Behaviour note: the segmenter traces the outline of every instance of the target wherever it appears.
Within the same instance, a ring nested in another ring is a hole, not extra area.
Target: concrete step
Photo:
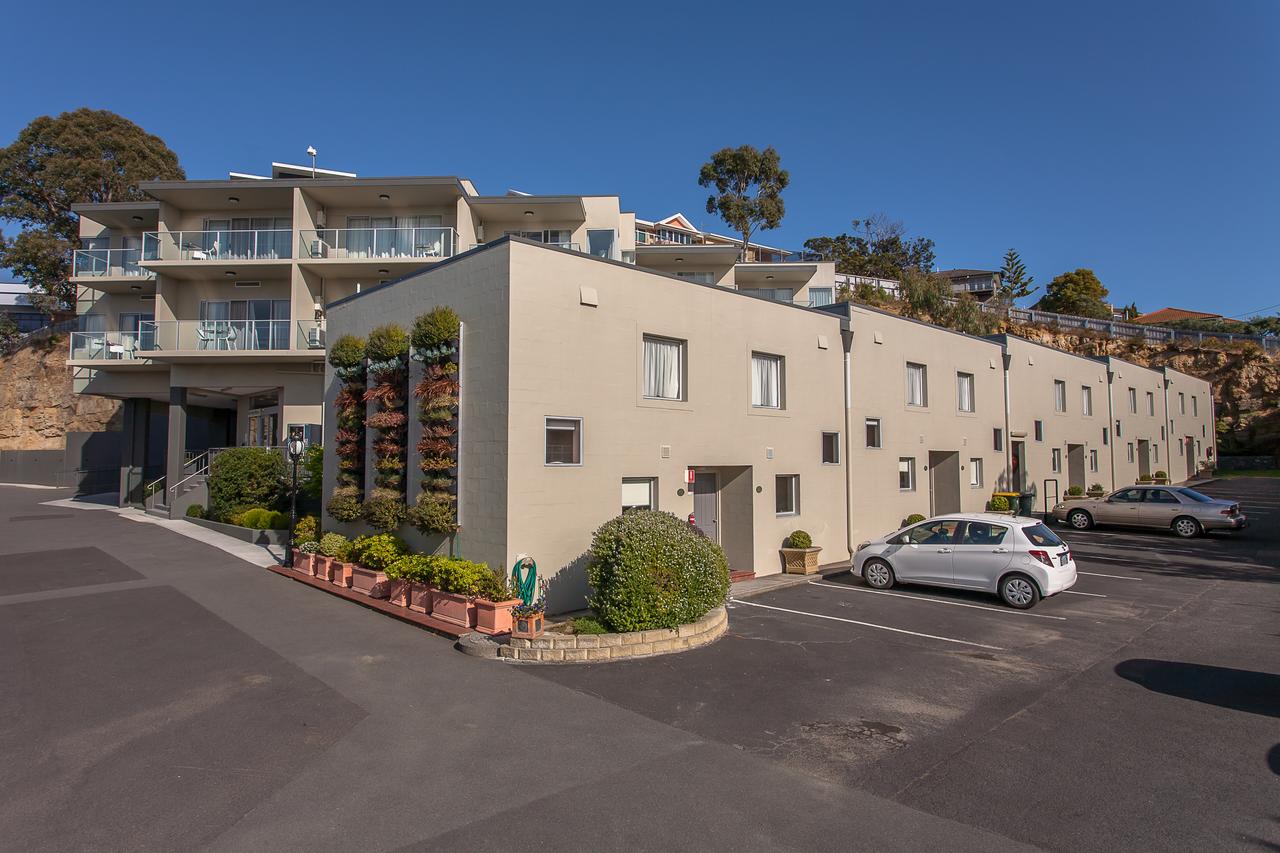
[[[165,506],[152,506],[154,507],[149,507],[145,510],[147,514],[156,517],[166,519],[170,519],[169,509]]]

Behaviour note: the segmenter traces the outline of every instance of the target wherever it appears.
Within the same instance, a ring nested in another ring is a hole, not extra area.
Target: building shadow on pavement
[[[1280,675],[1254,671],[1192,663],[1146,659],[1130,659],[1115,665],[1116,674],[1151,691],[1240,711],[1272,717],[1280,717]],[[1278,758],[1272,758],[1271,762],[1274,770]]]

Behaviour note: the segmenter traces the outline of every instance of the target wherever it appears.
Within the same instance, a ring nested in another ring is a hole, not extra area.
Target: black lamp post
[[[301,425],[290,425],[288,429],[288,439],[287,450],[292,466],[290,521],[285,553],[285,566],[291,566],[294,560],[293,543],[297,518],[298,473],[299,463],[305,448],[304,429]]]

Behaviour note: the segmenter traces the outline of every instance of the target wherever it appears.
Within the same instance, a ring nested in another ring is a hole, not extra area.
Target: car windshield
[[[1045,547],[1059,547],[1066,544],[1060,539],[1047,527],[1041,523],[1033,525],[1022,528],[1024,535],[1035,545]]]
[[[1185,497],[1197,502],[1206,503],[1215,501],[1215,499],[1189,488],[1178,488],[1175,491]]]

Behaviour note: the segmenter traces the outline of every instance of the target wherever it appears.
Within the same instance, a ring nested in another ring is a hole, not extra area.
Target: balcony
[[[454,254],[455,234],[453,227],[425,227],[350,228],[340,229],[306,230],[300,232],[301,240],[299,255],[301,259],[365,260],[421,259],[436,259],[450,257]]]
[[[166,359],[176,354],[208,353],[249,355],[262,354],[275,354],[300,351],[314,354],[322,352],[324,347],[324,321],[260,320],[179,320],[143,322],[141,334],[148,337],[150,357]]]
[[[90,362],[104,366],[126,366],[150,364],[149,353],[156,348],[154,333],[146,329],[129,331],[71,332],[68,361],[81,363]]]
[[[142,249],[76,249],[73,254],[73,277],[103,277],[122,278],[131,277],[154,278],[153,272],[140,266]]]
[[[288,274],[281,267],[287,267],[292,255],[293,230],[289,229],[247,230],[162,231],[144,233],[141,264],[154,271],[181,278],[206,277],[210,266],[225,266],[229,273],[265,276]]]

